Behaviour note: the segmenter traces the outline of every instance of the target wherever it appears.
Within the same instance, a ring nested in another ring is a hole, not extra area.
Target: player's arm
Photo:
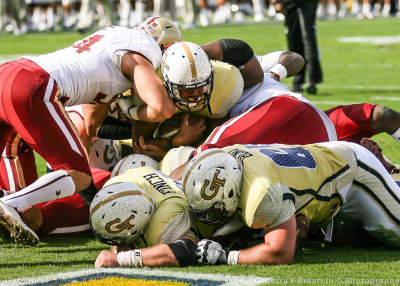
[[[289,220],[278,226],[267,230],[264,239],[264,243],[251,248],[239,252],[238,264],[264,264],[268,265],[291,264],[294,258],[296,241],[296,222],[294,214]]]
[[[202,45],[203,50],[206,52],[210,59],[222,61],[233,65],[239,69],[242,75],[244,82],[244,88],[250,87],[262,81],[264,76],[264,73],[258,61],[254,55],[253,49],[245,42],[241,40],[235,39],[221,39],[221,40],[214,42],[209,43]]]
[[[192,237],[186,236],[180,238],[173,243],[156,245],[157,246],[141,249],[137,249],[115,253],[108,251],[102,251],[97,258],[95,262],[95,268],[106,267],[150,267],[168,266],[173,267],[183,267],[193,265],[196,261],[196,256],[195,254],[197,241]]]
[[[137,53],[129,52],[122,57],[121,68],[122,73],[132,81],[135,94],[139,96],[147,105],[140,107],[134,107],[130,112],[132,119],[150,122],[159,122],[173,116],[174,112],[174,105],[165,88],[161,79],[157,75],[151,62],[143,56]]]
[[[86,131],[89,136],[96,136],[97,131],[100,127],[104,120],[107,116],[109,111],[110,105],[111,104],[82,104],[82,111],[84,119]]]
[[[304,58],[300,55],[296,53],[287,51],[277,51],[273,52],[263,55],[257,55],[255,56],[260,63],[264,73],[268,73],[274,77],[277,81],[281,81],[284,78],[293,76],[299,72],[303,67],[305,63]]]
[[[232,251],[226,252],[219,243],[209,240],[203,240],[199,242],[197,249],[197,256],[200,263],[213,264],[217,265],[224,264],[234,265],[237,264],[261,264],[268,265],[291,264],[293,260],[295,252],[296,236],[296,224],[295,217],[293,214],[290,219],[276,227],[267,230],[264,239],[264,243],[260,244],[248,249],[237,251]]]
[[[182,180],[182,177],[185,169],[191,158],[189,158],[189,160],[182,165],[177,168],[171,172],[170,177],[171,178],[175,180]]]

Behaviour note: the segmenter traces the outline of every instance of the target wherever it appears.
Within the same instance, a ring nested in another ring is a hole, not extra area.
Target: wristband
[[[240,251],[230,251],[228,255],[227,264],[230,265],[236,265],[238,264],[238,260]]]
[[[400,127],[397,131],[390,135],[397,141],[400,142]]]
[[[269,73],[273,73],[279,76],[279,80],[277,81],[280,81],[285,78],[286,78],[287,74],[287,71],[285,67],[281,64],[277,64],[271,68],[268,72]]]
[[[138,110],[139,108],[140,107],[132,106],[128,108],[127,112],[130,118],[134,120],[139,120],[138,114]]]
[[[124,267],[131,267],[136,268],[143,267],[142,254],[140,249],[133,249],[135,250],[119,252],[117,255],[117,259],[119,266]]]

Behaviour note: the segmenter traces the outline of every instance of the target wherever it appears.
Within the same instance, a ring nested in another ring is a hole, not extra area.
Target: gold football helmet
[[[177,42],[183,41],[183,37],[181,32],[175,23],[168,19],[164,17],[155,16],[157,17],[151,17],[147,18],[144,22],[139,25],[139,28],[141,28],[149,35],[156,40],[162,51],[164,51],[168,46],[173,44]]]

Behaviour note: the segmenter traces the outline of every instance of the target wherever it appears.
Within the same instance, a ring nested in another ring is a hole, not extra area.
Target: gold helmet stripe
[[[201,152],[200,155],[201,157],[197,159],[191,166],[190,168],[186,173],[185,178],[183,178],[182,185],[185,186],[189,176],[190,176],[192,170],[204,159],[214,154],[219,153],[225,153],[224,151],[220,150],[214,150],[216,151],[212,151],[202,156],[201,156]],[[183,187],[183,191],[185,192],[185,190]]]
[[[194,59],[189,47],[186,43],[182,43],[182,45],[184,48],[188,57],[189,62],[191,67],[192,78],[197,78],[197,70],[195,64]]]
[[[141,191],[137,190],[130,190],[132,191],[127,191],[113,195],[103,200],[93,207],[91,211],[90,212],[90,217],[101,207],[108,203],[109,202],[118,198],[127,196],[136,195],[140,195],[147,199],[151,203],[153,203],[152,199],[148,195]]]

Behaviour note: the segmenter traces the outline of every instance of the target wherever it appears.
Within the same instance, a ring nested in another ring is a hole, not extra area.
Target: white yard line
[[[115,268],[103,268],[99,269],[86,269],[78,271],[54,274],[39,277],[19,279],[4,281],[0,283],[0,286],[11,286],[16,285],[20,286],[25,285],[57,285],[80,281],[99,280],[110,277],[121,277],[135,279],[146,279],[152,281],[165,281],[165,280],[181,282],[186,282],[190,285],[216,285],[237,286],[235,285],[250,286],[274,282],[273,278],[250,276],[240,276],[217,274],[218,273],[208,274],[199,273],[161,270],[152,270],[148,268],[137,269]]]
[[[342,37],[338,38],[339,43],[340,42],[347,43],[365,43],[377,45],[387,45],[400,43],[400,35],[396,35],[398,36],[368,36],[360,37],[362,36],[356,37]]]

